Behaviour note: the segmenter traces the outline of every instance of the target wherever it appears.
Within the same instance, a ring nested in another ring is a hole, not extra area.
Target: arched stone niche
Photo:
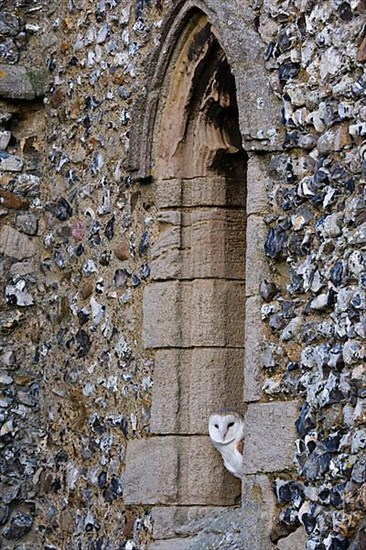
[[[155,124],[159,129],[159,134],[153,141],[153,175],[156,180],[178,178],[186,179],[211,176],[216,173],[231,178],[241,175],[243,160],[245,161],[238,121],[238,111],[234,78],[216,32],[205,15],[198,11],[191,13],[190,19],[178,42],[170,64],[172,71],[161,91],[160,105],[164,101],[164,110],[158,111]],[[244,202],[243,192],[240,199]]]
[[[231,506],[238,502],[241,490],[240,483],[223,468],[221,459],[211,446],[207,434],[207,424],[210,413],[225,406],[243,410],[243,370],[244,354],[246,183],[247,156],[242,147],[238,121],[235,81],[216,32],[204,14],[195,9],[190,15],[172,53],[155,119],[152,153],[153,164],[152,183],[158,209],[159,232],[152,249],[151,282],[143,291],[143,346],[155,350],[155,362],[151,425],[152,436],[147,442],[140,442],[143,459],[149,466],[149,472],[144,481],[129,483],[128,498],[135,503],[198,507]],[[133,477],[131,461],[139,454],[136,450],[127,456],[129,473]]]
[[[152,433],[177,434],[202,434],[207,432],[207,418],[213,410],[225,407],[242,408],[244,325],[244,307],[246,164],[246,154],[242,148],[239,128],[235,84],[229,65],[215,31],[205,16],[199,12],[193,14],[176,47],[177,54],[171,60],[172,70],[162,93],[163,107],[157,118],[158,131],[153,146],[154,182],[159,210],[159,233],[152,251],[152,282],[144,293],[143,337],[145,346],[156,349],[152,413]]]

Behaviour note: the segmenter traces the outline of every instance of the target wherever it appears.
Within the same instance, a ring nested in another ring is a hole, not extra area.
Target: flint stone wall
[[[0,5],[0,252],[1,299],[0,448],[0,546],[6,549],[111,549],[216,548],[340,549],[359,550],[365,543],[365,366],[365,137],[366,43],[364,35],[364,1],[263,0],[184,2],[186,11],[195,6],[205,12],[221,38],[221,44],[235,78],[242,143],[248,155],[247,169],[245,298],[239,312],[245,324],[245,349],[221,350],[224,366],[212,391],[212,405],[220,404],[219,388],[231,363],[237,368],[244,356],[244,397],[232,396],[232,405],[246,410],[248,447],[241,511],[233,506],[231,484],[216,454],[210,455],[227,492],[218,498],[210,484],[205,486],[205,502],[181,508],[175,497],[197,472],[186,470],[191,458],[201,464],[200,451],[214,452],[207,444],[205,386],[210,384],[209,353],[191,357],[188,347],[179,351],[184,380],[190,381],[182,386],[182,426],[176,426],[174,415],[178,383],[176,350],[154,352],[158,336],[153,326],[165,318],[154,306],[165,273],[176,277],[176,228],[193,225],[170,214],[179,205],[201,204],[203,185],[184,182],[184,203],[178,195],[183,185],[172,180],[154,189],[149,118],[160,89],[147,98],[157,60],[164,60],[164,46],[182,3],[166,1],[46,1],[1,0]],[[146,501],[139,484],[149,470],[139,449],[153,448],[159,438],[171,440],[172,468],[160,473],[171,480],[171,506]],[[204,196],[209,207],[238,205],[236,196],[217,179]],[[173,437],[183,429],[193,433],[187,436],[187,456],[181,479],[173,467],[176,454]],[[167,361],[171,367],[171,384],[164,408],[154,392],[163,387]],[[222,262],[220,245],[209,268],[221,276],[233,267]],[[165,333],[174,344],[174,283],[170,282],[172,322]],[[207,233],[217,237],[217,228],[228,226],[228,217],[217,217]],[[199,250],[188,260],[204,272]],[[188,368],[193,360],[203,365],[201,375]],[[187,265],[187,295],[195,298]],[[282,411],[280,416],[261,414],[270,407]],[[215,321],[213,304],[207,326]],[[229,325],[223,323],[222,347]],[[285,433],[286,449],[277,448]],[[165,223],[168,230],[162,239],[160,229]]]

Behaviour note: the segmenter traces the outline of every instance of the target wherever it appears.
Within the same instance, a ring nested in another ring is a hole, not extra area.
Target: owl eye
[[[228,424],[228,428],[230,428],[234,426],[234,422],[231,422]]]
[[[218,424],[213,425],[216,426],[214,427],[218,429],[219,428]]]

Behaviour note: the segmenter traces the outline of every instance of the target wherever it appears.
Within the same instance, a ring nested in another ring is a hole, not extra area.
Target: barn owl
[[[236,411],[224,409],[216,412],[211,415],[209,419],[209,433],[213,446],[219,451],[222,456],[226,469],[236,477],[242,478],[243,445],[244,431],[244,420],[242,415]]]

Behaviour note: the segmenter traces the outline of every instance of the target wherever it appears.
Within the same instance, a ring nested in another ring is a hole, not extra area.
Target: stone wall
[[[1,317],[0,434],[1,464],[0,546],[5,548],[168,549],[236,548],[329,550],[362,548],[365,543],[365,373],[365,165],[365,3],[361,0],[243,0],[195,2],[88,0],[0,0],[0,115]],[[210,153],[223,145],[200,116],[178,158],[169,149],[167,124],[178,120],[186,101],[184,88],[169,96],[174,64],[187,43],[187,17],[194,13],[206,16],[234,78],[240,145],[234,137],[229,144],[244,152],[246,176],[230,185]],[[205,425],[206,409],[229,403],[245,412],[246,430],[241,512],[234,506],[237,487],[210,446]],[[235,279],[245,292],[232,307],[227,279]],[[201,350],[202,322],[215,336]],[[211,147],[199,149],[192,136],[203,133]],[[232,217],[234,203],[244,188],[246,197]],[[229,256],[234,232],[240,255]],[[240,321],[231,325],[231,310],[235,310]],[[206,173],[186,173],[193,165]],[[234,382],[225,374],[234,366]],[[238,326],[238,346],[231,341]],[[217,203],[221,188],[225,201]]]
[[[149,7],[142,18],[143,3],[127,5],[119,2],[57,2],[13,0],[1,3],[1,47],[2,65],[0,81],[2,103],[1,204],[2,299],[1,456],[1,548],[117,548],[127,542],[129,548],[139,547],[150,538],[151,518],[146,508],[123,506],[125,452],[127,438],[142,437],[148,432],[153,361],[150,354],[141,349],[141,291],[150,272],[146,254],[153,239],[154,207],[149,190],[131,185],[122,166],[127,151],[131,106],[141,85],[139,76],[145,55],[158,35],[160,7]],[[41,90],[35,85],[34,74],[48,75]]]

